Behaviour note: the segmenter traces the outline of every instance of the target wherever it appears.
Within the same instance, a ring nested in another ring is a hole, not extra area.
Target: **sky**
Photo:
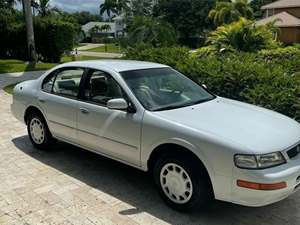
[[[64,10],[68,12],[85,11],[89,11],[92,13],[99,13],[99,8],[100,4],[105,0],[51,0],[50,2],[52,6],[55,6]]]

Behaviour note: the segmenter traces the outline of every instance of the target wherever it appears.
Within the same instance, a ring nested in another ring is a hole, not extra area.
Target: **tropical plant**
[[[152,1],[146,0],[133,0],[131,1],[131,5],[132,15],[135,16],[150,16],[152,13],[153,4]]]
[[[100,31],[105,31],[106,32],[110,30],[111,30],[111,26],[109,24],[105,24],[100,27]]]
[[[105,0],[100,6],[100,15],[103,15],[106,11],[106,13],[109,18],[110,21],[111,19],[112,13],[117,13],[117,2],[114,0]]]
[[[97,25],[93,26],[89,31],[89,33],[91,36],[100,32],[101,31],[101,27]]]
[[[209,12],[209,18],[214,22],[215,26],[219,26],[224,24],[228,24],[239,20],[241,16],[242,17],[249,19],[253,19],[253,12],[248,2],[248,0],[234,0],[230,1],[218,1],[215,8]]]
[[[173,27],[169,24],[161,20],[149,17],[135,17],[129,29],[128,34],[128,45],[133,46],[143,43],[145,43],[155,47],[171,46],[176,44],[176,33]]]
[[[279,43],[275,40],[272,32],[269,27],[264,25],[258,26],[255,25],[254,22],[248,20],[242,17],[239,21],[226,25],[218,27],[216,31],[214,31],[209,35],[208,39],[208,43],[213,46],[216,50],[220,51],[227,50],[233,50],[248,52],[254,52],[263,49],[268,49],[278,47]]]
[[[117,14],[120,15],[129,10],[130,10],[130,0],[116,0],[116,6]]]
[[[50,0],[39,0],[39,2],[37,4],[38,8],[37,9],[39,14],[43,17],[44,17],[50,14],[51,10],[49,3],[50,3]]]

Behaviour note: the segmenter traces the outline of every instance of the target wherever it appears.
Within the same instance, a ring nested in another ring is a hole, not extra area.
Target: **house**
[[[280,28],[279,40],[286,44],[300,43],[300,0],[279,0],[272,3],[265,5],[260,8],[265,11],[264,15],[265,15],[263,19],[256,22],[256,24],[261,25],[266,24],[270,22],[274,22],[274,25]]]
[[[100,36],[113,37],[115,38],[120,36],[123,35],[124,29],[122,18],[116,17],[113,20],[113,22],[88,22],[87,24],[83,25],[81,29],[85,34],[86,37],[91,37],[91,35]]]

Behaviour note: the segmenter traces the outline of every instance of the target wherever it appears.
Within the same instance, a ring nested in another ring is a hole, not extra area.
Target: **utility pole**
[[[31,0],[22,0],[23,6],[23,10],[25,19],[27,35],[27,44],[29,60],[31,63],[35,63],[37,61],[37,57],[36,53],[34,37],[33,20],[33,18],[31,8]]]

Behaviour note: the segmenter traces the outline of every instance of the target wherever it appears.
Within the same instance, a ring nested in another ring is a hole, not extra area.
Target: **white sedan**
[[[12,109],[14,116],[27,124],[29,137],[35,147],[42,149],[50,148],[54,139],[61,140],[111,158],[142,170],[151,172],[160,194],[167,204],[178,210],[188,210],[205,206],[212,198],[248,206],[262,206],[282,200],[296,191],[300,183],[300,124],[285,116],[269,110],[240,102],[216,96],[204,88],[168,66],[147,62],[112,60],[75,62],[61,65],[47,72],[38,79],[18,84],[14,90]]]

